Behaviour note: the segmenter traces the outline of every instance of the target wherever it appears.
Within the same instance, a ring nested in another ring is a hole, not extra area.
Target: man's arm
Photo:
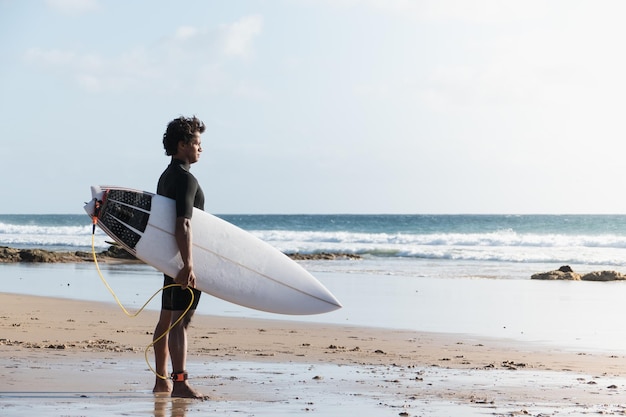
[[[196,279],[193,269],[192,246],[192,235],[191,220],[184,217],[176,217],[175,235],[175,239],[181,255],[183,263],[183,267],[179,272],[175,278],[175,282],[182,285],[181,286],[185,289],[189,286],[195,289]]]

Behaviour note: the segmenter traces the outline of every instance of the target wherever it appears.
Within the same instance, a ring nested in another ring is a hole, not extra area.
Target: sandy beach
[[[129,318],[114,304],[0,293],[0,405],[5,416],[75,415],[190,416],[212,413],[231,415],[289,415],[306,413],[322,416],[345,415],[359,413],[394,416],[459,415],[535,415],[626,414],[623,392],[626,388],[626,357],[608,352],[567,351],[532,343],[470,336],[348,326],[198,315],[193,319],[189,344],[189,371],[192,384],[209,397],[210,401],[175,400],[150,393],[154,378],[143,356],[158,314],[147,310],[135,318]]]

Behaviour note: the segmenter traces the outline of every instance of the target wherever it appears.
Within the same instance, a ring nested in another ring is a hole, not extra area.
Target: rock
[[[52,252],[39,249],[34,249],[32,250],[20,250],[20,258],[22,262],[37,263],[51,263],[60,262],[62,256],[58,253]]]
[[[84,251],[66,252],[49,251],[40,249],[19,249],[0,246],[0,263],[15,263],[19,262],[36,263],[64,263],[87,262],[93,262],[93,253]],[[322,252],[318,253],[307,254],[295,253],[285,254],[295,260],[357,260],[362,259],[360,255],[341,252]],[[97,254],[98,261],[133,262],[142,262],[117,244],[112,244],[107,250]]]
[[[93,261],[93,256],[91,253],[79,251],[73,252],[64,252],[50,251],[39,249],[19,249],[7,247],[0,247],[0,263],[15,263],[19,262],[28,263],[72,263],[88,261]],[[99,261],[115,260],[120,261],[135,261],[135,258],[124,250],[118,247],[114,248],[110,248],[106,251],[97,254]]]
[[[580,278],[584,281],[609,281],[622,280],[626,280],[626,275],[616,271],[598,271],[594,272],[591,272],[584,275]]]
[[[296,253],[287,253],[285,254],[294,260],[332,260],[341,259],[356,260],[361,259],[361,255],[339,252],[334,253],[322,252],[317,253],[308,254]]]
[[[116,245],[112,245],[105,251],[101,253],[103,256],[110,257],[118,259],[131,259],[135,261],[136,257],[121,247]]]
[[[13,248],[5,247],[0,247],[0,262],[4,262],[9,263],[18,262],[20,261],[19,250]]]
[[[57,252],[47,251],[39,249],[18,249],[6,247],[0,247],[0,263],[12,263],[16,262],[35,263],[46,263],[65,262],[68,254]],[[69,254],[69,255],[74,262],[73,256]]]
[[[571,280],[594,281],[607,281],[626,280],[626,275],[616,271],[598,271],[592,272],[582,275],[573,271],[571,267],[566,265],[567,266],[561,266],[558,270],[535,274],[531,276],[531,279],[544,280]]]
[[[581,280],[581,275],[572,271],[573,272],[564,272],[560,270],[551,271],[542,273],[538,273],[531,276],[531,279],[542,280]]]

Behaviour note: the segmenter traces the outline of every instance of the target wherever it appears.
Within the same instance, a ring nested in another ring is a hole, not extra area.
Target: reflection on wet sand
[[[200,400],[195,400],[175,398],[171,398],[169,394],[155,394],[154,403],[154,417],[186,417],[188,408],[189,405]]]

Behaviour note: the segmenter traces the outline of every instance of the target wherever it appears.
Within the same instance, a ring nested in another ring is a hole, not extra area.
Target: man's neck
[[[172,157],[172,162],[176,161],[180,163],[185,166],[186,169],[189,169],[191,164],[189,162],[186,158],[177,156],[176,155]]]

